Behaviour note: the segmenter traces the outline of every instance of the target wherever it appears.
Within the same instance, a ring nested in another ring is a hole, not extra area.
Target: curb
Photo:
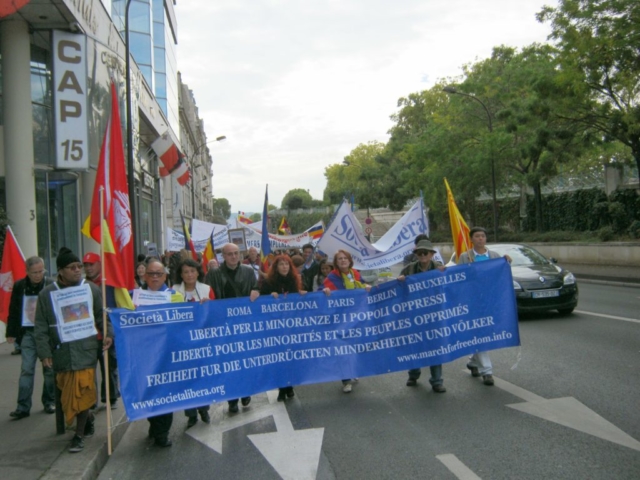
[[[581,283],[590,284],[596,284],[614,286],[636,288],[640,288],[640,283],[636,282],[631,282],[620,280],[607,280],[600,278],[587,278],[576,276],[577,280]]]
[[[96,417],[96,434],[90,439],[86,440],[84,451],[73,455],[67,451],[68,443],[60,455],[40,478],[44,480],[58,480],[62,478],[72,478],[82,480],[93,480],[97,478],[109,459],[105,420],[104,408],[99,408]],[[115,426],[112,433],[112,453],[116,449],[130,425],[121,403],[119,413],[111,416]]]

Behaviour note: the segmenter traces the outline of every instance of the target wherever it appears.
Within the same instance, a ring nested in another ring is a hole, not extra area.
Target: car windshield
[[[520,245],[518,246],[494,246],[490,249],[503,256],[506,254],[510,256],[512,260],[511,265],[513,266],[542,265],[549,263],[547,259],[541,254],[535,250],[529,247]]]

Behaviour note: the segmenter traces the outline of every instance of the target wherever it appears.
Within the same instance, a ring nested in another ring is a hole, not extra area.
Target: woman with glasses
[[[353,259],[350,253],[344,250],[338,250],[334,256],[333,264],[334,268],[323,281],[325,294],[330,295],[332,290],[353,289],[363,289],[370,290],[371,286],[362,282],[360,274],[357,270],[353,269]],[[353,381],[358,379],[343,379],[343,393],[350,393],[352,390]]]
[[[417,242],[414,252],[418,260],[404,267],[400,275],[397,279],[399,281],[404,281],[406,277],[412,275],[436,269],[444,272],[445,268],[440,262],[433,260],[436,251],[429,240],[425,239]],[[431,377],[429,381],[434,392],[439,393],[445,393],[446,389],[443,384],[442,373],[442,364],[438,365],[430,366]],[[411,369],[408,373],[409,377],[406,383],[407,386],[417,386],[417,381],[421,374],[421,368]]]
[[[179,265],[177,271],[177,281],[181,282],[173,285],[173,289],[183,295],[186,302],[202,302],[215,299],[214,293],[210,286],[200,282],[204,278],[204,274],[201,265],[193,259],[189,258],[182,261]],[[202,421],[207,424],[210,424],[209,405],[205,405],[200,407],[185,410],[185,414],[188,418],[187,429],[197,424],[199,412]]]

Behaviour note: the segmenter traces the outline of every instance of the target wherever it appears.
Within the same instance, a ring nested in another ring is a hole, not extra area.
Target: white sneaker
[[[343,386],[343,392],[346,393],[350,393],[352,390],[352,384],[350,383],[348,383]]]

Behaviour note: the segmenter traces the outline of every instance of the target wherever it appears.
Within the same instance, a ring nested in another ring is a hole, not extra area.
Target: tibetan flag
[[[242,214],[238,214],[237,221],[244,224],[250,224],[254,223],[252,220]]]
[[[16,281],[25,278],[27,275],[25,260],[21,250],[10,227],[7,226],[0,270],[0,320],[7,323],[10,302],[13,286]]]
[[[114,287],[117,306],[134,309],[128,291],[135,288],[134,252],[132,224],[126,172],[121,122],[116,87],[112,81],[111,86],[111,111],[101,149],[92,200],[91,212],[82,230],[84,234],[101,244],[104,254],[103,273],[106,285]],[[101,218],[100,197],[102,193],[104,200],[104,218]]]
[[[324,223],[322,222],[318,225],[316,225],[312,227],[307,231],[309,235],[312,239],[317,239],[321,237],[323,235],[324,231]]]
[[[216,258],[214,240],[214,231],[213,229],[203,252],[203,259],[202,264],[204,273],[207,273],[208,267],[208,262],[213,259]]]
[[[447,199],[452,235],[456,257],[456,261],[459,259],[461,254],[471,249],[472,246],[469,235],[470,230],[466,222],[460,213],[446,178],[444,180],[447,192]]]
[[[172,139],[168,132],[166,132],[153,142],[151,147],[159,158],[161,163],[160,172],[161,177],[172,175],[176,178],[179,184],[183,186],[190,180],[190,173],[189,168],[184,159],[184,155],[180,151]]]
[[[286,217],[282,217],[281,223],[280,224],[278,228],[278,233],[280,233],[284,235],[291,235],[291,230],[288,225],[288,223],[286,219]]]
[[[189,231],[186,226],[185,221],[181,210],[180,214],[185,242],[185,249],[191,253],[192,258],[196,261],[198,261],[197,253]]]
[[[262,227],[261,250],[261,261],[264,263],[267,257],[271,252],[270,245],[270,241],[268,231],[268,184],[266,187],[262,219]]]

